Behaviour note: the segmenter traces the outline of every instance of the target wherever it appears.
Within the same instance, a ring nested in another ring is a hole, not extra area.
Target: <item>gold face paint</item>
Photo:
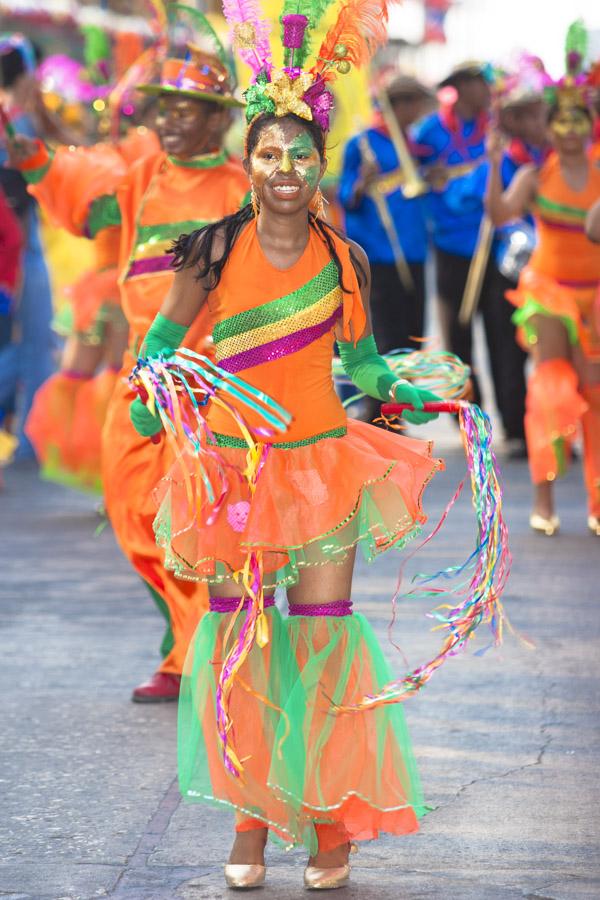
[[[293,174],[300,180],[304,181],[312,189],[316,188],[320,179],[321,161],[318,151],[310,134],[304,131],[288,137],[281,125],[274,123],[263,130],[250,158],[252,178],[255,187],[260,191],[264,183],[278,174]]]
[[[586,137],[591,134],[592,126],[589,118],[581,109],[574,108],[561,110],[551,122],[550,127],[553,133],[560,137],[564,137],[571,134],[581,137]]]

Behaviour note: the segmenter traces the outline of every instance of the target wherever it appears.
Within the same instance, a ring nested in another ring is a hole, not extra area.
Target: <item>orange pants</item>
[[[580,419],[586,411],[587,405],[579,393],[577,375],[571,363],[561,357],[544,361],[535,367],[528,381],[526,403],[525,427],[530,471],[533,484],[538,484],[553,480],[564,473],[570,459],[572,443],[576,435]]]
[[[155,487],[174,461],[166,440],[154,445],[148,438],[138,435],[129,419],[129,406],[135,395],[127,385],[127,378],[135,363],[133,356],[126,352],[123,368],[109,406],[103,434],[103,481],[107,511],[117,539],[124,553],[143,580],[161,596],[168,608],[173,636],[173,646],[158,670],[174,674],[181,674],[187,649],[199,620],[208,608],[208,590],[205,584],[180,580],[164,569],[161,552],[157,546],[152,526],[156,510],[152,494]]]
[[[582,424],[584,443],[584,472],[588,497],[589,514],[600,517],[600,385],[586,386],[581,392],[589,407],[582,417]]]

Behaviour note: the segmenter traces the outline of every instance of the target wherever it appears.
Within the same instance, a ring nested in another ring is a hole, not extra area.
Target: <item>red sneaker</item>
[[[139,703],[158,703],[178,700],[180,689],[181,676],[160,672],[155,672],[149,680],[136,687],[132,694],[132,701]]]

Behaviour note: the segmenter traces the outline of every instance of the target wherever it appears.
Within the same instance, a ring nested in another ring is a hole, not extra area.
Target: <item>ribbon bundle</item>
[[[338,712],[351,712],[403,701],[421,689],[446,660],[464,650],[480,624],[488,624],[493,635],[492,644],[498,646],[502,641],[503,624],[506,620],[500,598],[510,570],[511,557],[508,545],[508,534],[502,511],[502,494],[495,457],[491,448],[492,430],[489,418],[478,406],[460,402],[426,403],[423,410],[434,412],[453,412],[458,414],[472,490],[472,499],[477,521],[477,540],[475,549],[463,563],[428,575],[422,574],[415,576],[416,585],[405,597],[418,593],[429,597],[452,596],[456,602],[439,605],[428,615],[438,622],[436,628],[444,631],[446,636],[439,652],[428,662],[419,666],[400,679],[389,682],[377,695],[367,695],[356,705],[336,708]],[[463,489],[463,479],[445,510],[438,525],[417,550],[424,546],[437,534]],[[382,415],[389,425],[394,423],[386,417],[396,417],[406,406],[395,404],[383,404]],[[403,573],[403,565],[393,603],[392,629]],[[441,581],[454,582],[454,587],[438,586],[435,582]]]
[[[259,440],[286,430],[291,416],[275,401],[234,375],[223,370],[209,359],[185,348],[173,354],[139,359],[130,377],[130,382],[151,411],[159,414],[168,441],[172,443],[176,460],[187,450],[204,487],[210,510],[206,520],[208,524],[215,519],[228,493],[228,472],[219,455],[214,436],[211,432],[203,412],[209,400],[227,411],[248,445],[244,477],[252,495],[270,446]],[[236,677],[255,641],[262,648],[269,642],[268,625],[264,610],[261,551],[252,551],[247,554],[244,566],[231,576],[242,583],[242,600],[230,623],[224,642],[225,647],[246,598],[251,601],[237,640],[223,662],[216,693],[217,727],[226,768],[236,777],[242,776],[243,766],[236,754],[230,735],[232,724],[229,712],[229,700]],[[194,501],[190,474],[186,465],[182,465],[189,505],[190,524],[198,520],[202,512]],[[250,428],[244,419],[239,407],[257,412],[264,424]],[[218,479],[216,483],[209,478],[208,459],[217,463]]]
[[[448,400],[459,399],[464,396],[470,376],[470,368],[455,355],[444,350],[414,350],[402,349],[385,355],[385,360],[396,375],[415,383],[420,387],[425,388]],[[346,374],[339,358],[335,357],[333,361],[332,374],[338,384],[353,384]],[[343,401],[344,408],[366,396],[363,392],[355,391]]]

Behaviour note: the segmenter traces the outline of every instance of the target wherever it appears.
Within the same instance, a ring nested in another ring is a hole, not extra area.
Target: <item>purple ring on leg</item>
[[[346,599],[323,604],[296,604],[290,603],[288,612],[290,616],[309,616],[313,617],[318,616],[343,617],[352,615],[352,600]]]
[[[209,611],[219,613],[233,613],[239,608],[242,597],[209,597]],[[264,609],[275,606],[275,600],[273,595],[264,598]],[[250,599],[246,598],[242,606],[242,610],[247,610],[250,604]]]

